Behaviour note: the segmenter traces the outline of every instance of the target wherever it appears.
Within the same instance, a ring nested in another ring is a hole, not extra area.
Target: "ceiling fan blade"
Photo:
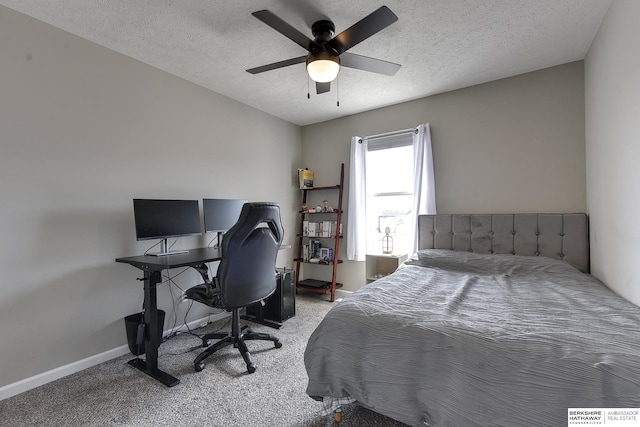
[[[390,25],[399,19],[387,6],[383,6],[378,9],[339,34],[325,44],[330,47],[340,54],[351,48],[361,42]]]
[[[252,74],[262,73],[263,72],[285,67],[296,64],[306,62],[307,56],[303,56],[294,58],[273,63],[258,67],[245,70]]]
[[[268,10],[262,10],[251,13],[252,15],[288,38],[308,51],[313,50],[321,49],[321,46],[296,29]]]
[[[316,88],[317,94],[320,94],[325,93],[330,91],[330,82],[324,83],[316,82]]]
[[[400,69],[401,65],[394,63],[377,59],[345,52],[340,57],[341,66],[377,73],[392,76]]]

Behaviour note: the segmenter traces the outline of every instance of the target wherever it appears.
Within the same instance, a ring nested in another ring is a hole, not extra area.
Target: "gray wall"
[[[640,2],[633,0],[614,0],[585,59],[586,105],[586,150],[588,211],[590,215],[591,237],[592,272],[617,293],[640,306],[640,272],[637,267],[640,259],[640,223],[637,218],[640,211],[639,187],[640,181],[640,169],[637,164],[640,157],[640,80],[638,76],[640,61],[637,46],[640,36],[640,29],[636,22],[640,12]]]
[[[348,178],[350,137],[354,135],[364,136],[413,127],[421,123],[430,123],[435,167],[437,209],[439,213],[564,212],[584,212],[586,207],[584,128],[584,85],[583,62],[579,61],[388,107],[318,124],[303,127],[303,166],[315,170],[316,185],[336,184],[339,163],[345,162],[345,174]],[[338,281],[344,283],[344,290],[355,290],[365,284],[364,262],[345,261],[339,268]],[[305,276],[323,275],[322,267],[305,265]],[[343,242],[340,250],[344,258],[347,244]],[[347,185],[345,203],[349,198]]]
[[[142,284],[134,279],[142,275],[132,267],[114,262],[115,258],[143,253],[153,242],[136,242],[133,225],[132,198],[183,198],[224,197],[281,202],[286,242],[290,244],[299,204],[294,170],[301,164],[301,132],[300,128],[52,27],[0,6],[0,195],[3,203],[0,212],[1,259],[0,322],[0,387],[113,349],[126,344],[123,317],[140,310],[142,303]],[[166,326],[174,324],[172,298],[165,283],[159,289],[159,307],[167,312]],[[180,247],[206,246],[212,236],[180,239]],[[198,276],[188,271],[175,281],[185,287],[195,284]],[[278,265],[291,265],[291,251],[282,251]],[[189,319],[199,318],[210,312],[203,307],[192,309]],[[178,325],[184,314],[184,306],[178,306]]]

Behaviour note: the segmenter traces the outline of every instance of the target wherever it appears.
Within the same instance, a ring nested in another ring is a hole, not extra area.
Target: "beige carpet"
[[[309,426],[313,427],[336,425],[332,417],[321,415],[321,404],[308,397],[305,392],[307,381],[303,355],[309,335],[333,304],[316,295],[298,294],[296,304],[296,316],[286,321],[280,331],[251,323],[253,330],[276,334],[284,345],[278,350],[269,342],[250,341],[248,346],[258,370],[253,374],[248,374],[243,359],[235,348],[227,347],[208,359],[203,372],[194,372],[193,360],[202,349],[200,340],[190,335],[180,333],[160,346],[159,367],[180,379],[181,383],[176,387],[168,388],[128,365],[131,355],[120,357],[5,400],[0,401],[0,426],[273,426]],[[401,426],[405,425],[353,404],[344,409],[342,426]],[[229,327],[229,320],[224,320],[195,331],[199,334]]]

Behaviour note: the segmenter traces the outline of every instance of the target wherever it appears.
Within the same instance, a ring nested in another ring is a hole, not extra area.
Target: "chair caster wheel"
[[[276,341],[275,343],[274,341],[275,348],[280,348],[282,347],[282,343],[280,341]]]
[[[249,373],[255,373],[257,366],[253,363],[247,365],[247,369]]]
[[[200,372],[204,369],[205,365],[204,361],[199,363],[194,365],[194,368],[196,372]]]

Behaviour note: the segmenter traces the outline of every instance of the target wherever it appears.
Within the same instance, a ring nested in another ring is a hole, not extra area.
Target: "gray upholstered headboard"
[[[486,254],[509,254],[529,256],[543,256],[567,261],[585,272],[589,272],[589,251],[588,220],[586,214],[440,214],[419,216],[418,234],[419,238],[418,249],[445,249],[457,251],[468,251]]]

